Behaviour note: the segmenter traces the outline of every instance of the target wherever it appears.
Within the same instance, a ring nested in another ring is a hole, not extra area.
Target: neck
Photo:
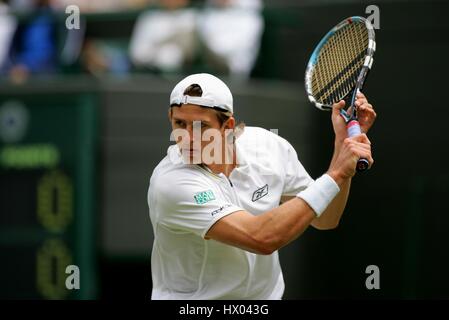
[[[232,162],[230,163],[226,163],[223,158],[222,160],[224,160],[219,164],[214,164],[216,163],[210,164],[203,164],[207,167],[214,173],[217,174],[222,173],[226,176],[229,177],[232,171],[237,165],[236,151],[235,144],[232,149]]]
[[[234,164],[223,164],[219,165],[215,164],[204,165],[207,167],[214,173],[217,174],[222,173],[226,176],[229,177],[232,171],[236,166],[236,164],[232,163]]]

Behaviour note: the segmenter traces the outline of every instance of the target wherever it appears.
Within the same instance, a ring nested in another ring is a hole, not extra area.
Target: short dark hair
[[[193,84],[191,85],[185,89],[184,94],[185,95],[199,97],[201,97],[203,93],[202,88],[197,84]]]

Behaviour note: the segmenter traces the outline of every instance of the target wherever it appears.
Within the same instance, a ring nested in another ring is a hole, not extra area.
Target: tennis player
[[[233,97],[228,87],[220,79],[208,74],[193,74],[178,83],[173,90],[170,97],[169,117],[177,143],[169,147],[167,155],[154,170],[149,184],[148,201],[154,236],[152,259],[153,299],[281,299],[284,291],[284,282],[278,255],[278,250],[300,236],[310,224],[319,230],[336,229],[347,201],[351,182],[358,158],[366,158],[372,166],[370,142],[365,133],[348,139],[345,120],[339,115],[339,110],[345,106],[343,100],[334,106],[332,120],[335,136],[334,154],[327,171],[316,180],[311,178],[299,160],[293,147],[284,139],[269,131],[260,128],[237,125],[233,113]],[[359,119],[363,132],[367,132],[374,121],[376,114],[364,95],[360,93],[357,100]]]

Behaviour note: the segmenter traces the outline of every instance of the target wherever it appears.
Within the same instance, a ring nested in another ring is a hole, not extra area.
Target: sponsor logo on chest
[[[195,194],[194,197],[196,203],[201,205],[213,200],[217,199],[216,198],[212,190],[206,190],[208,191],[203,191]]]

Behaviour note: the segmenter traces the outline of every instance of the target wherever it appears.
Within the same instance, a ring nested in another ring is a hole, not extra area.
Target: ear
[[[171,122],[173,111],[172,107],[171,106],[168,110],[168,118],[170,122]]]
[[[234,117],[232,116],[225,122],[224,129],[233,129],[235,128],[235,124],[236,122]]]

